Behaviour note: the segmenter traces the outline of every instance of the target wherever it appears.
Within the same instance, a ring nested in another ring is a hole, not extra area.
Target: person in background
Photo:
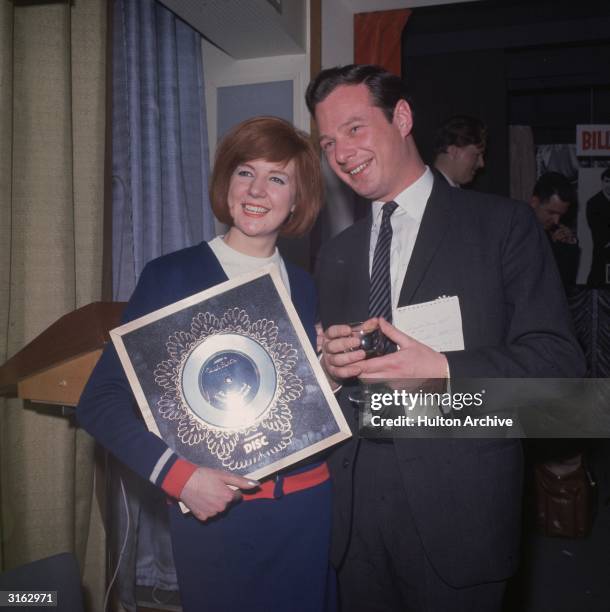
[[[334,576],[329,563],[331,492],[327,464],[319,459],[280,473],[275,478],[259,483],[227,471],[198,467],[183,459],[160,438],[148,431],[141,419],[136,416],[135,400],[113,345],[109,343],[88,382],[77,408],[77,421],[124,464],[162,489],[173,502],[168,507],[171,537],[182,607],[185,612],[236,612],[243,609],[261,612],[332,611],[335,607]],[[271,116],[249,119],[234,127],[218,146],[210,187],[212,207],[217,218],[230,226],[224,236],[160,257],[146,265],[125,311],[124,320],[129,321],[232,278],[268,264],[276,264],[313,346],[317,340],[315,328],[316,294],[311,277],[282,258],[275,244],[279,235],[301,235],[312,226],[321,207],[322,181],[318,154],[307,136],[285,121]],[[191,512],[183,515],[177,502],[182,501]]]
[[[543,228],[549,240],[564,286],[575,285],[580,256],[580,250],[575,232],[567,225],[560,223],[576,205],[576,192],[570,181],[562,174],[555,172],[547,172],[539,177],[534,188],[530,203],[539,222]]]
[[[355,192],[371,201],[370,214],[324,245],[317,260],[320,316],[324,331],[321,363],[338,388],[338,400],[355,434],[358,430],[357,406],[349,400],[359,380],[451,379],[452,390],[460,378],[577,377],[584,373],[583,355],[572,333],[566,301],[547,241],[528,204],[452,187],[423,164],[412,134],[413,118],[403,81],[377,65],[350,65],[322,70],[308,86],[305,99],[317,125],[321,147],[332,170]],[[360,438],[356,436],[334,450],[329,458],[334,496],[332,560],[338,569],[341,603],[344,612],[446,612],[499,611],[506,582],[517,566],[521,510],[522,454],[519,439]],[[465,349],[441,353],[414,339],[390,323],[399,307],[431,301],[443,295],[458,297]],[[348,323],[379,316],[380,329],[399,350],[367,360]]]
[[[447,181],[452,187],[462,187],[471,183],[479,171],[484,168],[485,163],[484,159],[487,140],[487,128],[483,122],[476,118],[464,115],[457,115],[448,119],[436,130],[434,140],[434,167]]]
[[[610,284],[610,167],[604,170],[601,175],[601,189],[598,193],[588,200],[586,209],[587,221],[591,231],[593,243],[593,259],[587,282],[589,286],[596,287]]]

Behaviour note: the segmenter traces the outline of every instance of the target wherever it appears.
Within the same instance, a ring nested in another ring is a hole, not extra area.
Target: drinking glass
[[[351,331],[351,336],[357,338],[360,343],[351,351],[362,350],[365,352],[365,359],[369,359],[375,357],[384,355],[386,352],[387,339],[381,331],[377,320],[371,319],[365,321],[350,323]],[[371,391],[371,385],[360,382],[359,386],[350,392],[349,397],[350,401],[358,404],[365,403],[369,400]]]

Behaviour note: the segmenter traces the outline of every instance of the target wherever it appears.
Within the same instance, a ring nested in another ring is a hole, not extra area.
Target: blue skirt
[[[175,503],[170,510],[170,523],[173,549],[181,600],[184,612],[287,612],[334,612],[336,608],[335,576],[329,561],[331,522],[331,484],[330,480],[319,485],[274,499],[262,499],[238,502],[221,515],[205,522],[200,522],[190,514],[184,515]]]

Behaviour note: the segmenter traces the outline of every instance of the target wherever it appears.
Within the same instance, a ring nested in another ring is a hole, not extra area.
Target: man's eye
[[[357,125],[353,126],[352,126],[350,130],[351,133],[354,134],[359,130],[361,126]]]
[[[331,150],[331,149],[334,145],[334,141],[325,141],[322,145],[322,149],[326,152]]]

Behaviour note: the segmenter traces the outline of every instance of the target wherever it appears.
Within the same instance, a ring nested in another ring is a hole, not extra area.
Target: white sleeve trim
[[[153,484],[157,484],[157,480],[161,472],[166,464],[173,455],[173,452],[169,447],[161,456],[157,462],[149,478],[149,479]]]

